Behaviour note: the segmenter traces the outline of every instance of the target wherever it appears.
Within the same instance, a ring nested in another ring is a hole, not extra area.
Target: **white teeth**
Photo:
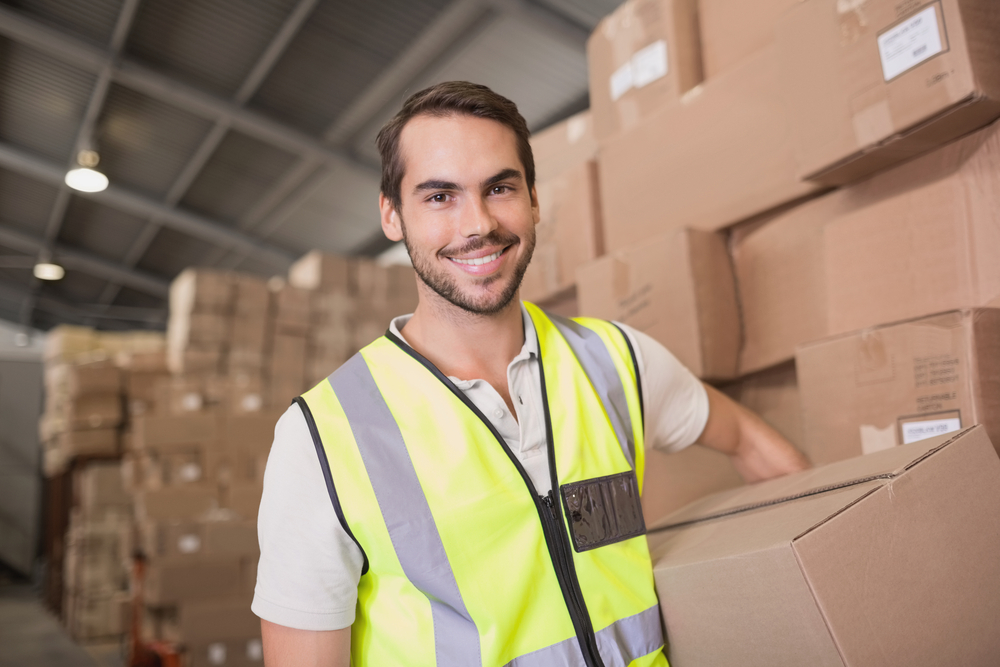
[[[504,252],[502,250],[490,255],[480,258],[468,260],[453,258],[451,259],[454,261],[461,264],[472,265],[482,265],[495,260]]]

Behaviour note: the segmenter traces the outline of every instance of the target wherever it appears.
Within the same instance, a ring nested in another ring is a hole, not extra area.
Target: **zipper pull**
[[[539,496],[541,501],[547,508],[551,509],[553,505],[552,503],[551,492],[544,496]]]

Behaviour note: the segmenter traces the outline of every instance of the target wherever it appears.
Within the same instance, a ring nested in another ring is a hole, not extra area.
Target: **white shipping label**
[[[214,665],[224,665],[226,662],[227,654],[226,645],[222,643],[213,643],[208,646],[207,651],[207,656],[209,664]]]
[[[630,62],[627,62],[613,73],[610,80],[610,92],[612,101],[616,101],[622,97],[625,93],[633,87],[632,67]]]
[[[932,5],[887,31],[878,37],[878,44],[885,82],[888,81],[943,51],[943,47],[936,5]]]
[[[902,424],[902,430],[903,444],[907,444],[928,438],[960,430],[961,428],[961,422],[959,418],[945,418],[947,419],[907,422]]]
[[[665,40],[659,40],[637,51],[631,58],[632,80],[634,88],[641,88],[666,75],[668,71],[667,46]]]

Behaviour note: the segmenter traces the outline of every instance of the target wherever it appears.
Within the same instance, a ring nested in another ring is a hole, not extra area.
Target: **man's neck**
[[[524,343],[524,327],[519,299],[515,297],[501,312],[488,315],[469,313],[439,298],[424,298],[423,293],[418,307],[401,332],[412,347],[431,362],[446,375],[463,379],[486,379],[504,397],[507,393],[506,370],[508,365],[521,350]]]

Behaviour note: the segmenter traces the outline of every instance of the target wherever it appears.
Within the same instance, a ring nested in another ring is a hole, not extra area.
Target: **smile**
[[[506,249],[506,248],[489,255],[480,258],[470,259],[449,258],[454,262],[466,265],[483,265],[493,261],[500,257]]]

